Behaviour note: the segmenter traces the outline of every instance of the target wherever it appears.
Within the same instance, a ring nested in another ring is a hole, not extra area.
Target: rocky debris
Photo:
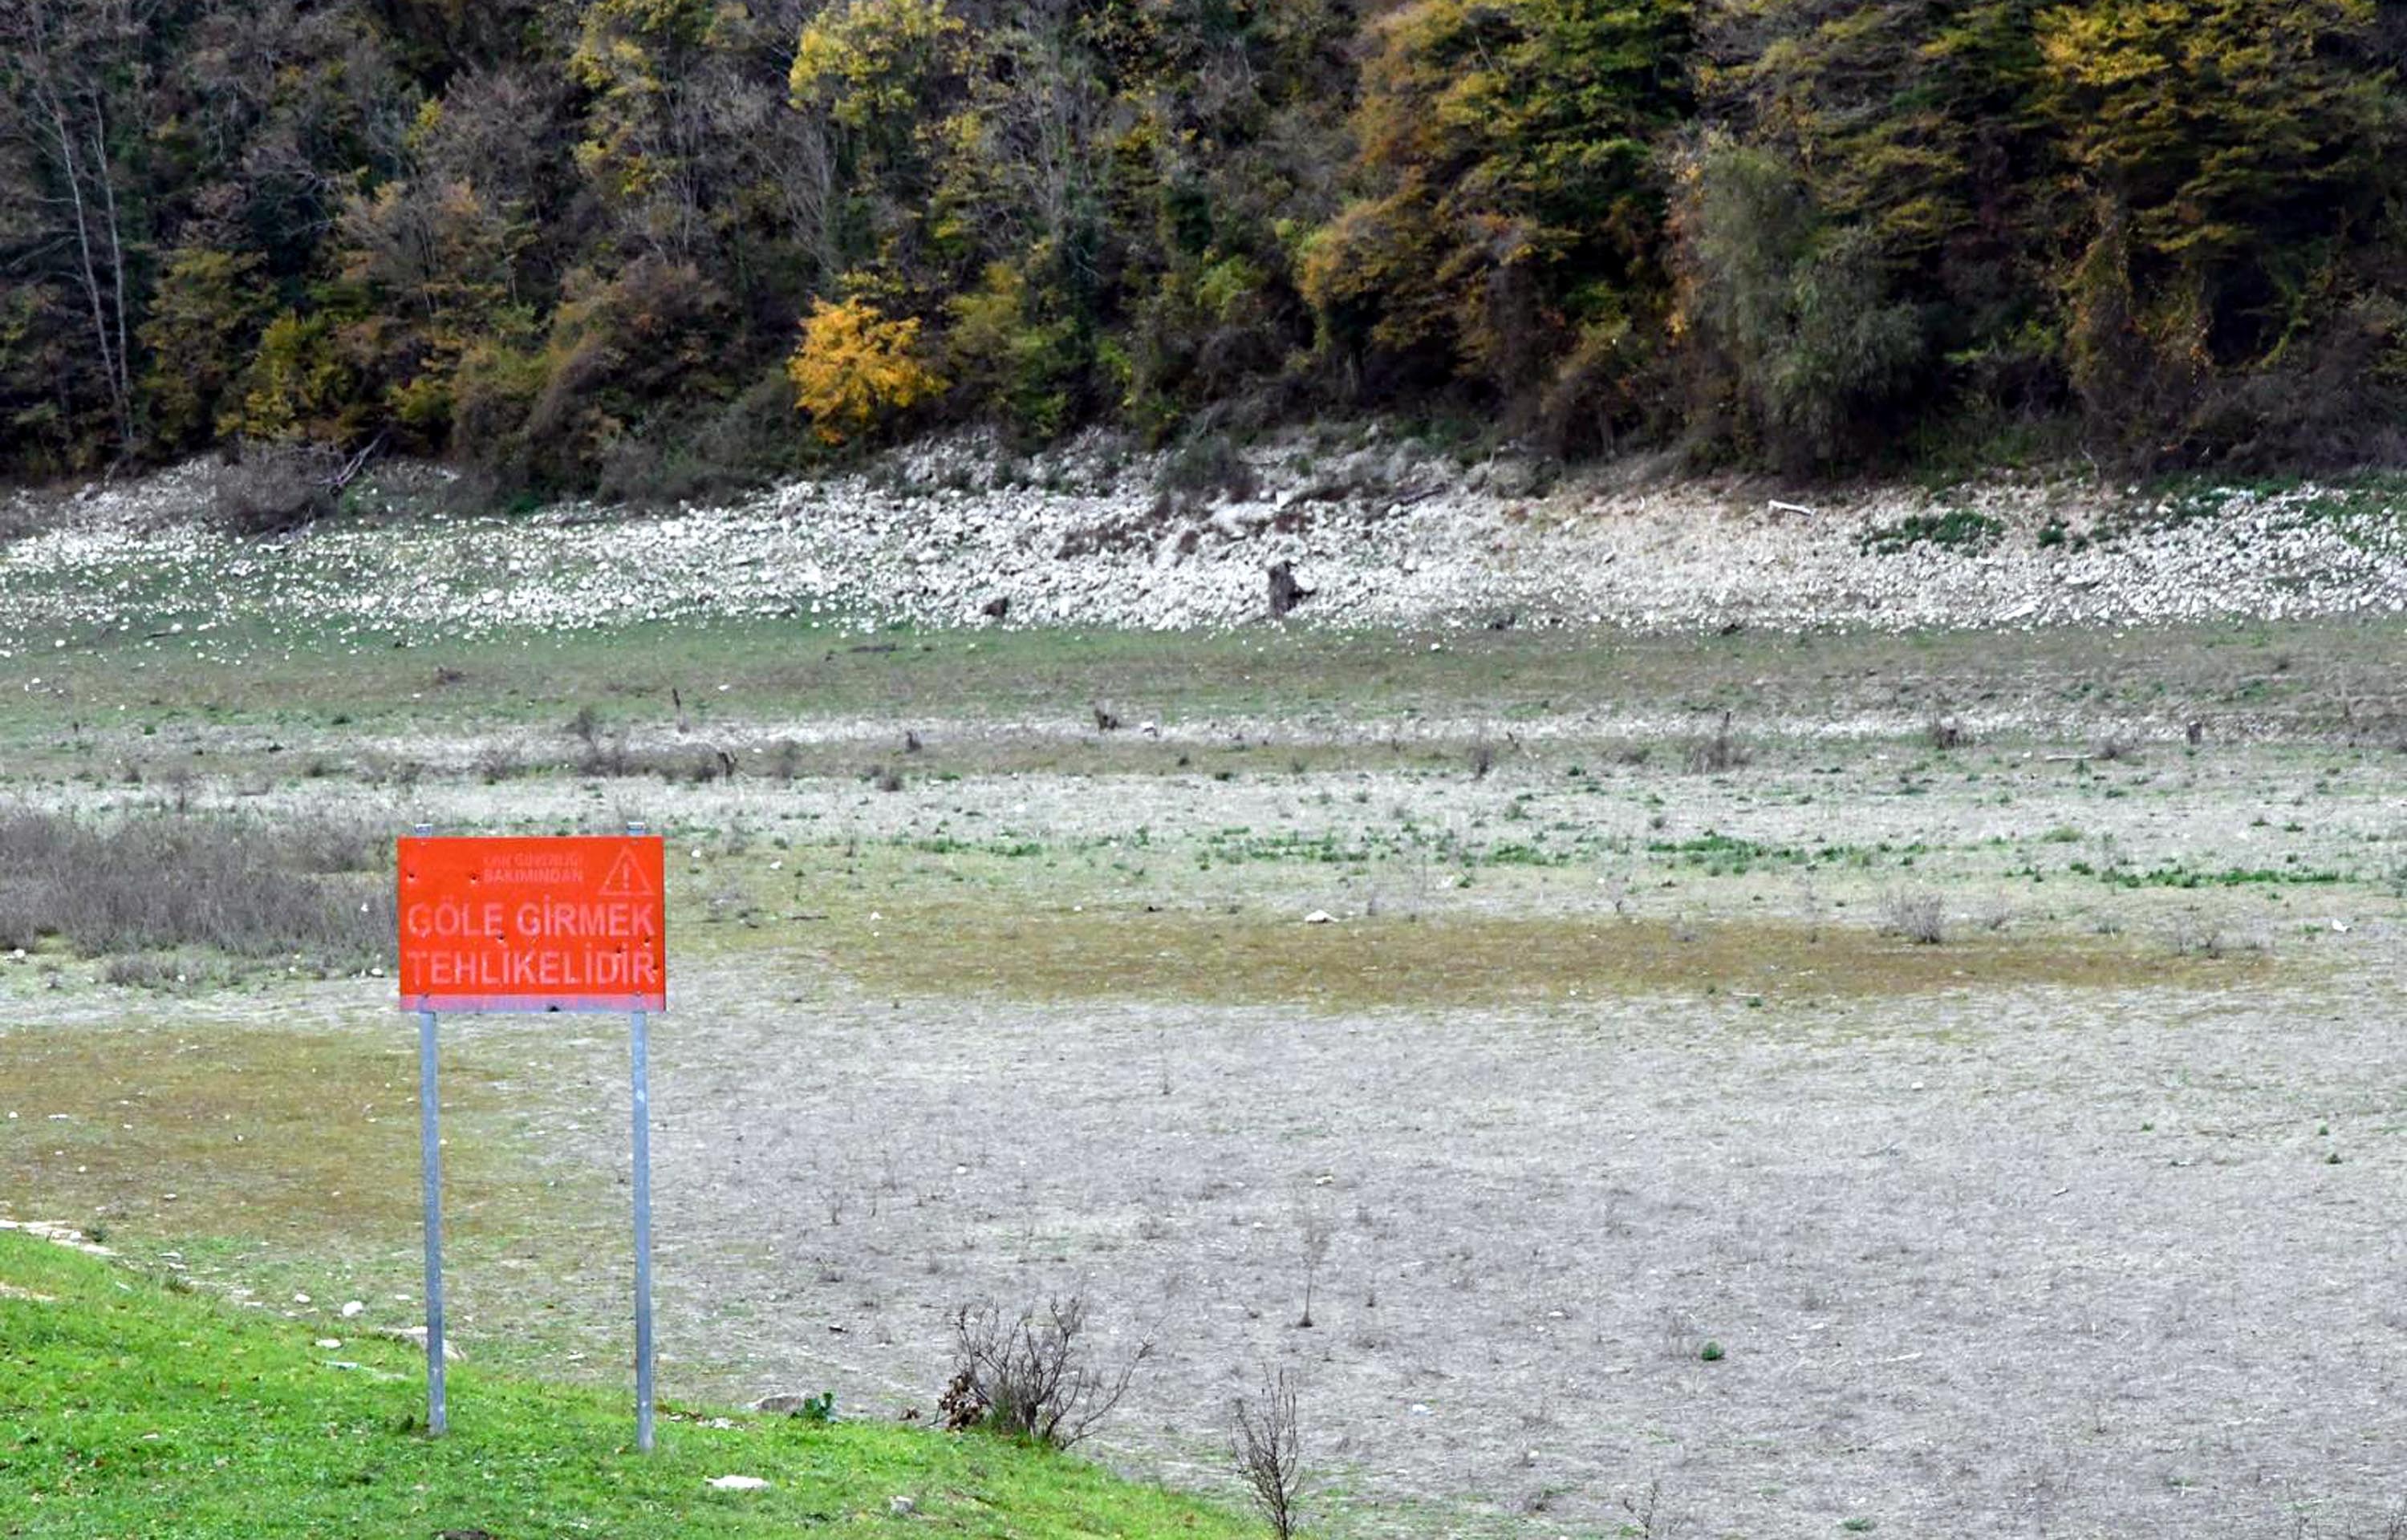
[[[376,1335],[386,1339],[412,1344],[422,1352],[426,1346],[428,1330],[421,1326],[379,1329]],[[459,1361],[463,1355],[448,1335],[443,1345],[443,1357],[446,1363]]]
[[[74,1226],[59,1222],[40,1221],[15,1221],[0,1219],[0,1230],[16,1231],[31,1237],[98,1256],[107,1257],[116,1254],[111,1249],[89,1238],[83,1232]]]
[[[1974,628],[2397,614],[2407,609],[2407,518],[2371,487],[2200,487],[2175,499],[2080,478],[2003,480],[1945,489],[1869,486],[1817,492],[1809,509],[1748,478],[1657,479],[1615,464],[1559,475],[1527,456],[1502,455],[1470,464],[1373,429],[1294,433],[1244,450],[1250,472],[1214,500],[1164,507],[1157,461],[1093,433],[1018,463],[976,435],[918,444],[854,474],[788,483],[731,504],[638,513],[575,503],[513,518],[443,513],[439,497],[375,519],[335,518],[276,538],[239,538],[210,520],[207,476],[191,466],[57,501],[54,524],[0,546],[0,659],[101,644],[208,653],[231,618],[320,645],[328,631],[365,647],[424,635],[593,628],[697,618],[756,618],[871,630],[887,624],[1115,627],[1167,630],[1258,626],[1269,612],[1315,626],[1444,629],[1611,626],[1651,630]],[[419,476],[424,469],[386,465],[363,479]]]
[[[819,1397],[791,1392],[776,1392],[761,1397],[750,1404],[750,1409],[762,1414],[798,1417],[806,1415],[812,1407],[825,1406]]]

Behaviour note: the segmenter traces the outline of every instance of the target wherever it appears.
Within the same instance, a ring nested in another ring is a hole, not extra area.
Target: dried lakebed
[[[2399,961],[2407,842],[2396,749],[2251,722],[2252,741],[2184,745],[2176,729],[2101,755],[2087,728],[1937,751],[1899,713],[1887,734],[1759,733],[1726,773],[1691,772],[1668,693],[1626,703],[1608,742],[1545,713],[1484,762],[1446,726],[1285,723],[1226,774],[1175,764],[1228,728],[1185,713],[1191,746],[944,721],[890,792],[849,772],[691,783],[544,770],[493,783],[432,750],[452,727],[410,715],[324,728],[321,776],[240,749],[243,720],[211,727],[212,771],[175,789],[68,779],[22,787],[37,802],[90,808],[158,802],[541,831],[641,814],[672,835],[672,1008],[654,1036],[663,1388],[673,1400],[833,1391],[848,1415],[931,1413],[959,1305],[1084,1293],[1104,1361],[1155,1345],[1097,1446],[1116,1464],[1226,1491],[1225,1409],[1271,1363],[1298,1367],[1320,1529],[1335,1534],[1693,1534],[2382,1533],[2407,1445],[2397,1234],[2407,1097]],[[102,987],[89,964],[42,954],[1,964],[0,1146],[11,1218],[73,1218],[341,1334],[410,1322],[413,1262],[409,1045],[377,980],[249,980],[183,996]],[[458,1336],[471,1356],[615,1378],[624,1346],[625,1045],[607,1021],[451,1023]],[[435,768],[406,787],[348,772],[361,733],[423,739]],[[112,725],[95,762],[156,738]],[[799,722],[730,717],[762,738]]]

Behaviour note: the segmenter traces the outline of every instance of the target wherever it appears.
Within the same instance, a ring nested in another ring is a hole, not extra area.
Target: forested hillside
[[[1403,412],[1474,419],[1569,456],[1658,444],[1712,461],[1817,473],[2038,451],[2135,467],[2297,464],[2397,455],[2407,406],[2404,7],[2344,0],[0,0],[0,471],[42,476],[177,456],[220,442],[296,440],[450,456],[516,486],[671,496],[935,425],[985,420],[1032,441],[1104,420],[1160,441],[1331,412]]]

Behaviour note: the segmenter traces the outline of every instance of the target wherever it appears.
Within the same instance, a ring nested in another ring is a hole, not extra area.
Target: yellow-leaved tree
[[[946,382],[920,360],[918,351],[920,322],[916,318],[890,318],[866,299],[833,304],[820,298],[801,324],[801,338],[786,367],[795,388],[797,408],[810,415],[819,438],[833,445],[944,390]]]

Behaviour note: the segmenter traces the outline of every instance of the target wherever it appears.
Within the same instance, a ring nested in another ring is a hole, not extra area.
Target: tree
[[[1377,21],[1354,124],[1360,146],[1355,171],[1365,191],[1307,245],[1301,275],[1333,349],[1376,366],[1385,353],[1405,381],[1465,376],[1511,400],[1551,376],[1588,328],[1610,328],[1659,299],[1665,283],[1659,259],[1666,193],[1657,168],[1656,139],[1681,117],[1688,94],[1682,69],[1687,10],[1683,0],[1412,0]]]
[[[136,220],[127,96],[145,78],[140,52],[146,19],[131,0],[14,0],[0,8],[0,140],[10,148],[11,197],[29,216],[12,233],[5,262],[9,270],[73,289],[85,322],[84,337],[119,456],[135,448],[133,343],[141,300]]]
[[[157,444],[170,450],[190,448],[213,437],[243,360],[249,353],[270,308],[261,287],[261,261],[255,254],[197,244],[177,247],[164,261],[152,302],[137,334],[150,360],[141,383]]]
[[[888,318],[865,300],[833,304],[819,300],[803,322],[800,343],[788,363],[798,408],[812,417],[816,433],[832,445],[866,431],[884,418],[904,411],[942,390],[944,382],[918,359],[919,322],[915,318]]]
[[[967,25],[940,0],[836,0],[801,27],[787,83],[790,104],[822,131],[834,152],[829,169],[834,182],[850,187],[835,212],[830,242],[847,270],[870,263],[885,268],[890,283],[905,279],[918,260],[923,222],[937,183],[943,121],[959,96],[970,55]]]
[[[2037,106],[2055,134],[2074,186],[2080,245],[2065,267],[2067,364],[2091,417],[2110,429],[2128,421],[2155,435],[2152,454],[2178,453],[2223,378],[2283,365],[2313,344],[2356,255],[2374,239],[2389,178],[2381,169],[2399,134],[2394,77],[2377,64],[2374,7],[2367,0],[2217,0],[2178,7],[2166,0],[2087,0],[2043,11],[2037,24],[2044,76]]]
[[[2020,410],[2053,401],[2052,178],[2030,105],[2039,66],[2030,0],[1812,0],[1793,5],[1713,0],[1700,11],[1700,111],[1707,126],[1684,155],[1684,200],[1674,255],[1684,279],[1678,318],[1700,427],[1742,449],[1796,468],[1859,457],[1923,425]]]

